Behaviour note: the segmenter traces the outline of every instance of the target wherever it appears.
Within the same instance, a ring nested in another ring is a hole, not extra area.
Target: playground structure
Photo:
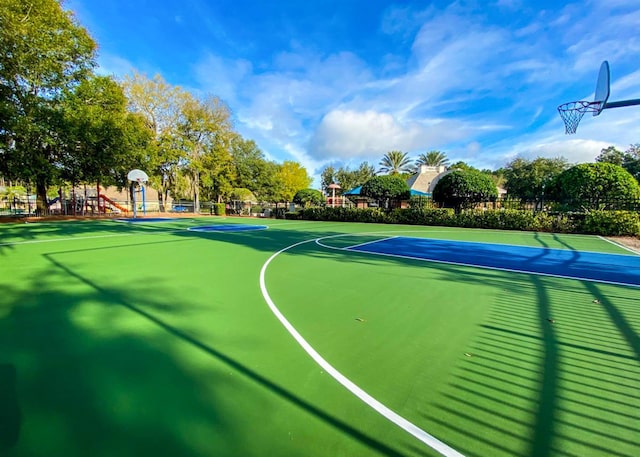
[[[132,215],[136,209],[145,212],[160,212],[159,202],[155,201],[151,202],[141,199],[135,203],[131,196],[130,189],[124,189],[120,190],[114,187],[84,186],[78,186],[69,188],[60,188],[56,197],[51,199],[47,202],[50,214],[75,216],[90,215]],[[35,209],[35,196],[31,196],[30,205],[24,199],[17,201],[15,205],[11,202],[12,214],[31,214]],[[141,188],[135,188],[136,193],[141,193]]]

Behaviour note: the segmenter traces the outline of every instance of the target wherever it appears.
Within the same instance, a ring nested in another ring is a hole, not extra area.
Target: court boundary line
[[[636,255],[640,255],[640,251],[634,249],[626,246],[613,240],[610,240],[605,237],[598,235],[598,239],[599,238],[603,240],[616,246],[631,252]]]
[[[358,386],[335,368],[314,349],[285,317],[272,300],[267,290],[265,277],[267,269],[271,262],[282,253],[301,245],[327,238],[345,236],[345,234],[339,234],[302,241],[283,248],[271,255],[261,268],[259,279],[260,287],[263,297],[272,312],[289,333],[313,360],[340,384],[366,404],[388,420],[445,457],[464,457],[464,455],[420,428],[383,404]]]
[[[342,249],[346,250],[353,249],[359,247],[376,243],[386,241],[392,239],[398,238],[400,236],[391,236],[384,238],[370,241],[350,246],[342,248]]]
[[[233,223],[231,224],[205,225],[198,225],[189,227],[185,230],[192,232],[205,233],[236,233],[240,232],[261,231],[269,229],[270,227],[269,225],[259,224],[237,224]],[[215,230],[217,229],[208,230],[212,227],[234,227],[235,226],[236,230]],[[250,229],[239,228],[240,227],[257,227]]]
[[[400,254],[383,253],[379,252],[363,251],[359,251],[356,249],[335,247],[316,241],[319,245],[330,249],[354,252],[369,255],[375,255],[391,257],[403,258],[420,261],[446,264],[476,268],[483,268],[498,271],[503,271],[515,273],[536,275],[566,279],[599,283],[638,288],[640,288],[640,284],[631,284],[613,281],[574,277],[570,276],[530,271],[525,271],[506,268],[495,267],[476,264],[432,259],[428,259]],[[626,254],[608,254],[611,255],[619,255],[626,256]],[[437,240],[440,241],[453,241],[451,240]],[[576,251],[579,252],[591,252],[589,251]],[[460,242],[454,239],[453,242]],[[541,250],[546,248],[537,248]],[[325,239],[321,237],[319,240]]]

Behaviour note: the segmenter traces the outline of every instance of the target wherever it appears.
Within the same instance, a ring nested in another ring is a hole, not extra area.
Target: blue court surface
[[[568,250],[518,246],[472,242],[462,242],[406,237],[395,237],[346,248],[349,250],[384,255],[497,269],[527,273],[543,274],[570,278],[634,286],[640,286],[640,256],[609,254]]]
[[[162,217],[147,218],[141,217],[143,218],[122,218],[114,219],[118,222],[137,223],[149,223],[164,222],[168,222],[176,220],[176,218]]]
[[[258,225],[236,224],[222,224],[220,225],[198,226],[188,228],[189,231],[204,232],[234,232],[247,231],[264,230],[269,227],[265,225]]]

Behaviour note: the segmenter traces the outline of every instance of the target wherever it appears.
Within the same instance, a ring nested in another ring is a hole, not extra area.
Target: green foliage
[[[394,175],[381,175],[372,178],[363,185],[360,194],[362,196],[371,198],[380,202],[385,202],[386,206],[392,201],[396,201],[408,199],[410,194],[410,190],[406,182],[401,177]]]
[[[638,181],[640,182],[640,144],[633,144],[624,152],[617,150],[614,146],[610,146],[602,150],[600,155],[596,159],[597,162],[604,162],[611,163],[622,166],[626,170]]]
[[[222,216],[226,215],[226,207],[225,203],[214,203],[213,206],[213,211],[215,215]]]
[[[291,218],[320,221],[358,222],[457,227],[509,230],[521,230],[542,232],[575,233],[586,231],[603,235],[634,234],[634,229],[638,235],[638,214],[631,212],[617,212],[626,214],[614,215],[601,214],[602,220],[610,221],[606,226],[603,222],[597,232],[593,227],[593,223],[585,224],[583,215],[567,214],[552,214],[520,210],[467,210],[456,213],[452,208],[433,208],[429,209],[411,208],[405,209],[397,208],[387,213],[375,208],[308,208],[286,216]],[[612,221],[616,221],[625,229],[618,229]]]
[[[428,151],[430,152],[420,154],[416,162],[416,166],[424,165],[429,166],[446,166],[449,160],[443,152],[435,150]]]
[[[279,168],[276,174],[278,188],[275,201],[284,202],[291,202],[296,193],[302,189],[308,188],[312,181],[312,178],[308,175],[307,171],[302,165],[297,162],[291,161],[285,161]]]
[[[301,210],[300,218],[305,220],[328,221],[354,222],[375,223],[382,223],[386,222],[385,213],[378,208],[369,208],[363,209],[340,207],[326,207],[322,208],[318,207],[314,207]]]
[[[132,162],[132,157],[137,157],[151,139],[151,133],[147,127],[136,121],[137,117],[125,111],[127,102],[121,87],[111,77],[95,76],[82,81],[71,91],[66,92],[61,103],[64,125],[59,134],[65,136],[65,142],[76,146],[64,149],[60,159],[62,177],[66,180],[75,183],[83,182],[126,185],[124,178],[129,170],[136,168],[137,163]]]
[[[562,157],[551,159],[540,157],[532,161],[526,159],[518,158],[508,163],[504,169],[505,185],[509,196],[525,200],[533,201],[540,198],[544,195],[546,190],[560,173],[568,168],[568,161]]]
[[[269,169],[268,161],[265,158],[263,153],[254,141],[244,139],[239,135],[235,135],[231,141],[231,154],[235,168],[235,183],[236,187],[246,188],[253,192],[257,199],[264,201],[268,200],[265,196],[269,193],[269,189],[272,185],[272,181],[273,177],[268,173]]]
[[[289,212],[285,212],[284,217],[285,219],[292,220],[297,220],[301,219],[302,211],[287,211]]]
[[[479,171],[478,169],[470,165],[463,161],[459,161],[450,165],[448,168],[452,170],[458,169],[459,170],[474,170]]]
[[[375,168],[364,161],[356,170],[352,170],[348,167],[345,168],[341,167],[333,173],[334,182],[341,186],[341,193],[348,191],[358,186],[360,186],[375,176]],[[327,183],[327,188],[325,188],[325,193],[330,194]]]
[[[78,25],[73,15],[63,9],[60,2],[55,0],[3,0],[0,4],[0,171],[5,177],[36,183],[38,212],[47,212],[46,193],[47,186],[58,178],[60,156],[65,147],[61,133],[64,128],[59,107],[60,98],[63,92],[86,78],[95,63],[95,53],[96,45],[84,28]]]
[[[633,211],[591,211],[585,214],[580,226],[580,232],[585,233],[607,236],[640,236],[640,213]]]
[[[481,202],[491,201],[496,199],[498,195],[497,189],[492,179],[487,175],[476,170],[456,170],[442,177],[435,186],[433,193],[433,200],[446,206],[455,208],[458,211],[464,208],[470,208]]]
[[[397,224],[457,227],[566,233],[588,233],[606,236],[640,236],[640,214],[632,211],[593,211],[587,214],[563,213],[554,214],[521,210],[466,210],[456,213],[452,209],[440,208],[429,209],[421,208],[395,209],[388,213],[376,208],[361,209],[351,208],[327,208],[309,208],[285,215],[290,219],[302,219],[306,220]]]
[[[234,188],[230,194],[230,199],[242,202],[255,202],[257,201],[253,193],[249,189],[245,188]]]
[[[388,215],[388,219],[384,222],[403,224],[414,225],[441,226],[455,226],[455,214],[452,209],[442,208],[414,208],[404,209],[396,208]]]
[[[394,175],[394,174],[409,173],[413,173],[413,166],[407,153],[399,151],[391,151],[384,155],[379,164],[380,166],[379,172]]]
[[[315,206],[319,206],[325,204],[325,199],[322,193],[315,189],[309,189],[303,189],[298,191],[293,198],[293,203],[304,207]]]
[[[563,204],[566,210],[577,210],[608,209],[614,201],[640,198],[640,185],[629,172],[620,166],[611,163],[599,162],[597,163],[586,163],[577,165],[563,172],[557,177],[551,190],[551,197]]]
[[[597,162],[612,163],[617,165],[622,166],[624,159],[624,153],[616,148],[615,146],[609,146],[609,147],[602,149],[600,154],[596,157],[595,161]]]

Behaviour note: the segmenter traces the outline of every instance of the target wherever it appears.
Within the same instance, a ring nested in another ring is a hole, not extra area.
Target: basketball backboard
[[[593,112],[593,116],[597,116],[601,113],[605,106],[608,100],[610,93],[610,74],[609,63],[605,59],[601,65],[597,81],[595,90],[594,103],[599,103],[597,109]]]
[[[133,169],[135,170],[131,170],[128,174],[127,177],[129,181],[141,183],[142,182],[147,182],[149,179],[147,174],[143,171],[138,169]]]

